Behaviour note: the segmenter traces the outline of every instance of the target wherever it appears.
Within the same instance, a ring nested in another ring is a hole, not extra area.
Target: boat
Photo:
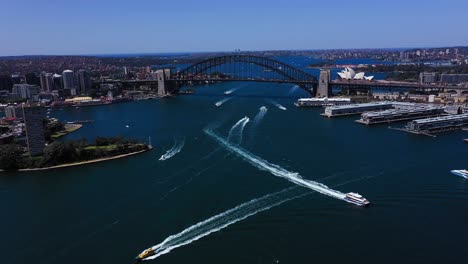
[[[296,106],[301,107],[314,107],[327,106],[342,105],[351,104],[351,99],[349,98],[329,98],[326,97],[322,98],[300,98],[295,104]]]
[[[467,143],[468,143],[468,138],[464,139],[464,142]]]
[[[349,192],[351,193],[347,193],[345,197],[345,200],[351,203],[353,203],[359,206],[367,206],[370,204],[368,200],[366,199],[361,195],[357,193]]]
[[[227,95],[231,94],[232,92],[232,90],[228,90],[230,91],[225,91],[224,94]]]
[[[138,261],[142,261],[146,258],[152,256],[156,254],[154,250],[151,248],[149,248],[145,250],[141,253],[135,258]]]
[[[451,173],[458,176],[468,179],[468,170],[464,170],[466,169],[462,170],[451,170]]]
[[[217,107],[221,106],[222,104],[222,102],[216,102],[215,105]]]

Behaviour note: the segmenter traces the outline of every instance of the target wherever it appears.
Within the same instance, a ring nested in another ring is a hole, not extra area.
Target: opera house
[[[374,76],[365,76],[365,73],[363,72],[356,73],[352,68],[348,67],[345,68],[345,69],[340,72],[338,72],[339,77],[344,80],[366,80],[370,81],[374,79]]]

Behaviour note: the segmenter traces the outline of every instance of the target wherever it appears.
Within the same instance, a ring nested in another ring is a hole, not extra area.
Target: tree
[[[0,145],[0,168],[6,170],[15,170],[19,168],[21,164],[23,151],[19,145],[15,144],[9,144],[5,145]]]

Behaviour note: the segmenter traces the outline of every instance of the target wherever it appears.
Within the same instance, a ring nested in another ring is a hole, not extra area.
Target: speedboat
[[[146,258],[152,256],[156,254],[154,250],[151,248],[149,248],[145,250],[136,257],[137,262],[138,261],[142,261]]]
[[[458,176],[468,179],[468,170],[451,170],[451,173]]]
[[[222,102],[219,102],[215,103],[215,106],[218,107],[222,105]]]
[[[371,203],[361,195],[357,193],[356,193],[351,192],[346,194],[345,199],[348,202],[355,204],[359,206],[363,206],[364,207],[369,205]]]

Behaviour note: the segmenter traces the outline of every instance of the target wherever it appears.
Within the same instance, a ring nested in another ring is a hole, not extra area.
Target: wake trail
[[[269,100],[273,105],[281,110],[282,110],[286,111],[287,109],[287,108],[277,102],[273,100]]]
[[[173,147],[166,152],[166,153],[161,156],[159,160],[162,161],[169,159],[181,151],[185,143],[185,137],[180,140],[176,139]]]
[[[225,98],[215,103],[215,106],[219,107],[223,104],[232,99],[232,97],[227,97],[229,98]]]
[[[228,90],[223,93],[226,95],[228,95],[240,89],[241,88],[234,88],[229,90]]]
[[[162,242],[150,248],[155,251],[155,255],[145,258],[144,260],[154,259],[160,256],[168,253],[174,249],[191,243],[208,235],[263,211],[265,211],[281,204],[304,196],[311,193],[304,189],[296,187],[291,187],[275,193],[269,194],[259,198],[253,199],[249,201],[194,225],[193,225],[179,233],[168,237]]]
[[[236,124],[232,126],[229,132],[227,141],[228,140],[229,142],[233,142],[236,144],[241,144],[243,136],[243,132],[246,125],[251,120],[247,117],[243,117],[245,118],[240,119]]]
[[[290,90],[288,93],[288,97],[289,96],[300,88],[299,87],[298,85],[294,85]]]
[[[234,153],[243,158],[252,165],[260,170],[267,171],[274,175],[288,180],[298,185],[311,189],[315,191],[334,198],[345,201],[346,195],[336,190],[331,189],[327,186],[323,184],[311,180],[307,180],[297,173],[289,171],[283,168],[278,165],[270,163],[267,161],[237,146],[231,144],[227,141],[216,134],[211,130],[205,128],[204,132],[215,140],[229,151]]]
[[[253,126],[257,126],[259,122],[263,119],[266,114],[268,110],[265,106],[262,106],[257,114],[254,118],[253,122]]]

